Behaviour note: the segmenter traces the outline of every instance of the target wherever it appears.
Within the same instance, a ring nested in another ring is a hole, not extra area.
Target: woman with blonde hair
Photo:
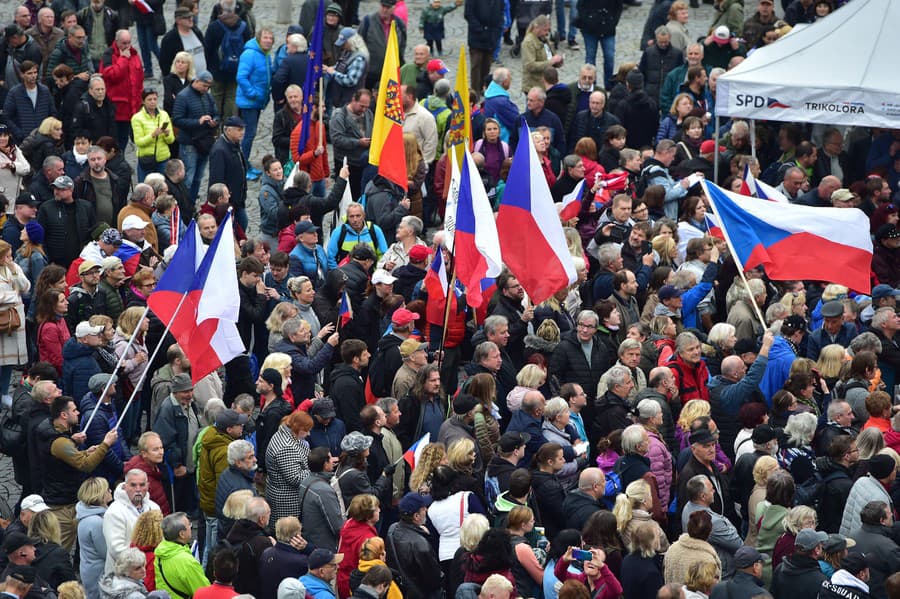
[[[298,316],[309,324],[313,337],[318,336],[323,327],[312,308],[316,293],[312,282],[310,278],[306,276],[290,277],[287,282],[287,288],[293,298],[293,303],[297,308],[299,312]]]
[[[447,451],[447,461],[449,466],[456,474],[455,491],[467,491],[475,494],[484,506],[485,502],[483,483],[475,476],[473,471],[476,458],[476,449],[475,444],[470,438],[460,438],[451,443]]]
[[[510,534],[513,553],[512,568],[511,568],[516,584],[517,592],[526,597],[533,597],[538,595],[543,583],[544,569],[528,540],[526,536],[534,530],[535,522],[535,517],[532,509],[526,506],[515,506],[508,513],[507,530]]]
[[[86,599],[86,595],[84,587],[76,581],[71,581],[61,584],[57,589],[57,593],[58,599]]]
[[[665,139],[675,140],[680,133],[682,125],[685,119],[689,117],[694,107],[694,102],[690,95],[686,93],[679,93],[674,99],[668,111],[668,113],[660,122],[656,138],[657,143]]]
[[[423,199],[421,189],[428,172],[428,165],[424,160],[423,155],[416,136],[412,133],[403,133],[403,140],[407,177],[407,196],[410,201],[409,214],[419,218],[423,218]]]
[[[422,452],[410,477],[409,486],[412,491],[424,494],[430,494],[431,480],[433,473],[439,466],[448,464],[447,452],[443,443],[434,442],[427,445],[423,448]]]
[[[28,160],[32,172],[37,174],[43,167],[43,161],[50,156],[63,156],[65,150],[63,142],[64,134],[62,121],[53,117],[46,117],[38,127],[36,133],[29,133],[20,146],[24,155]]]
[[[685,581],[685,599],[707,599],[711,592],[712,588],[720,579],[720,571],[715,565],[708,562],[697,562],[690,567]]]
[[[356,569],[351,572],[349,581],[350,589],[355,593],[366,573],[375,566],[387,567],[386,562],[386,549],[385,542],[381,537],[375,536],[364,541],[359,551],[359,561]],[[393,581],[381,599],[403,599],[403,596],[397,583]]]
[[[123,311],[119,318],[115,336],[113,343],[117,357],[122,358],[121,370],[124,375],[119,377],[119,385],[123,396],[130,397],[131,392],[139,385],[146,369],[150,367],[149,359],[149,353],[146,343],[146,333],[149,327],[149,318],[142,318],[144,308],[137,306],[132,306]],[[129,427],[129,423],[139,422],[141,411],[137,409],[131,409],[126,415],[126,422],[122,424],[125,431],[132,430],[133,424]],[[137,401],[140,401],[140,392],[138,390]],[[129,340],[133,338],[133,342],[129,345]]]
[[[520,410],[522,400],[528,391],[537,390],[546,382],[547,375],[546,371],[536,364],[527,364],[520,369],[516,377],[517,385],[508,394],[506,400],[507,406],[511,413]]]
[[[267,345],[269,352],[273,352],[276,344],[283,340],[281,329],[285,321],[289,320],[297,316],[299,312],[299,308],[294,303],[283,301],[276,304],[265,323],[266,328],[269,332],[269,339]]]
[[[237,520],[246,518],[247,514],[247,502],[256,494],[249,489],[240,489],[230,494],[223,505],[221,516],[218,517],[216,527],[218,538],[225,538]]]
[[[655,522],[643,522],[634,527],[632,538],[632,551],[623,559],[622,570],[622,583],[624,595],[630,599],[656,599],[657,592],[664,584],[664,578],[661,570],[662,562],[657,556],[656,549],[659,542],[658,537],[661,531],[655,526]]]
[[[805,318],[808,311],[808,307],[806,303],[806,292],[803,290],[799,291],[792,291],[784,294],[778,302],[789,309],[792,315],[798,315]]]
[[[710,416],[711,410],[709,402],[701,399],[694,399],[687,402],[683,405],[676,424],[675,436],[679,443],[679,448],[682,450],[689,446],[689,439],[692,423],[697,419]]]
[[[28,527],[28,536],[35,541],[34,548],[35,554],[40,557],[32,565],[36,570],[36,574],[54,589],[64,582],[78,580],[67,550],[60,545],[61,541],[60,525],[56,515],[51,511],[47,510],[33,515]]]
[[[799,505],[790,509],[783,522],[784,531],[775,544],[772,554],[772,570],[775,570],[785,557],[794,555],[796,535],[804,528],[818,529],[818,521],[817,512],[811,507],[804,505]]]
[[[765,500],[766,492],[766,486],[769,478],[772,474],[780,469],[777,460],[771,456],[761,456],[756,462],[753,468],[752,473],[754,485],[748,500],[747,511],[748,520],[749,524],[745,544],[749,546],[755,546],[758,533],[758,525],[759,517],[758,510],[759,504]]]
[[[21,295],[26,307],[30,306],[32,296],[31,291],[34,287],[43,268],[49,264],[42,244],[45,238],[44,227],[36,220],[28,222],[23,228],[19,238],[23,242],[15,253],[14,260],[28,279],[31,289]]]
[[[279,372],[282,377],[282,388],[281,390],[283,398],[293,405],[293,397],[290,386],[291,364],[291,359],[289,355],[281,352],[272,352],[267,355],[260,367],[260,372],[270,368]]]
[[[665,534],[656,522],[651,517],[652,504],[653,500],[650,485],[642,479],[631,482],[626,488],[625,492],[618,495],[612,511],[616,518],[618,531],[623,542],[629,551],[634,551],[632,540],[632,535],[636,527],[643,522],[652,523],[659,531],[658,542],[655,548],[657,552],[662,553],[668,549],[669,544]]]
[[[170,70],[163,78],[163,108],[168,114],[172,114],[175,98],[179,92],[189,85],[196,76],[195,67],[192,54],[186,51],[181,51],[175,54]]]
[[[475,408],[474,421],[473,425],[475,434],[481,453],[483,463],[487,464],[495,454],[500,436],[500,426],[498,421],[499,411],[495,403],[496,399],[496,383],[493,375],[486,373],[480,373],[471,377],[469,381],[468,392],[479,401]]]
[[[527,361],[537,353],[548,362],[560,341],[561,335],[560,327],[553,318],[545,318],[536,328],[534,333],[526,334],[524,341],[525,349],[523,356]],[[521,402],[521,397],[518,397],[516,404],[516,410]],[[506,406],[511,410],[513,409],[510,405]]]
[[[161,524],[164,515],[158,510],[148,510],[139,516],[132,531],[131,546],[141,550],[145,556],[146,566],[146,575],[143,583],[149,592],[155,590],[155,549],[163,539]]]
[[[465,517],[460,528],[460,546],[454,555],[452,562],[449,568],[448,586],[451,591],[458,588],[464,580],[463,564],[467,563],[469,556],[476,548],[485,534],[491,527],[490,522],[483,514],[473,513]]]
[[[651,241],[651,246],[659,259],[657,265],[675,267],[678,263],[678,253],[676,240],[669,236],[656,236]]]
[[[105,538],[103,534],[103,516],[112,497],[107,479],[100,477],[93,477],[85,480],[78,489],[76,509],[78,543],[80,551],[79,575],[85,586],[85,591],[88,599],[99,599],[100,593],[97,582],[104,572],[107,550]]]
[[[847,360],[846,349],[839,344],[830,344],[823,347],[816,363],[816,368],[821,376],[825,381],[829,389],[834,389],[836,384],[840,377],[842,367]]]
[[[14,260],[12,248],[8,242],[0,240],[0,334],[0,370],[0,395],[7,396],[13,367],[28,363],[28,354],[26,345],[25,314],[23,295],[30,291],[31,283],[21,268]]]

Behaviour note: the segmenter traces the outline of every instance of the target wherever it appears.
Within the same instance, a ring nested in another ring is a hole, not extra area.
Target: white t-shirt
[[[199,73],[207,69],[203,45],[195,33],[192,31],[186,35],[180,35],[184,50],[192,55],[194,63],[195,72]]]

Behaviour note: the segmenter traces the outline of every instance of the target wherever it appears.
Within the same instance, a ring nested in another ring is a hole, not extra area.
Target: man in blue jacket
[[[800,345],[806,332],[806,324],[803,318],[797,315],[792,315],[783,321],[781,331],[781,336],[776,338],[769,353],[768,365],[759,386],[764,395],[770,410],[772,405],[772,397],[778,390],[782,389],[790,374],[791,365],[798,355]]]
[[[52,95],[46,86],[38,82],[38,71],[39,63],[26,60],[21,63],[22,82],[14,86],[10,89],[3,106],[3,122],[8,126],[14,140],[17,144],[21,144],[29,133],[38,127],[45,118],[56,115],[55,106]]]
[[[82,414],[81,419],[81,428],[86,435],[86,442],[88,446],[99,444],[107,433],[117,427],[118,421],[118,415],[113,402],[116,392],[116,384],[118,377],[114,374],[99,373],[91,376],[88,383],[89,393],[81,399],[80,410]],[[109,481],[111,486],[122,476],[123,464],[131,457],[121,440],[117,439],[110,447],[103,460],[94,472],[95,476],[103,476]],[[92,420],[92,415],[96,409],[97,414]],[[84,426],[91,420],[90,427]]]
[[[318,235],[319,229],[310,221],[301,221],[295,227],[296,238],[298,243],[290,253],[289,277],[294,277],[304,275],[310,278],[317,290],[324,284],[325,276],[330,269],[325,251],[318,243]]]
[[[509,142],[510,134],[516,128],[519,114],[517,105],[510,99],[509,89],[512,81],[512,76],[509,69],[501,67],[494,70],[491,81],[485,93],[484,112],[485,117],[497,118],[501,126],[501,141]]]
[[[832,300],[824,304],[821,311],[824,321],[823,326],[810,334],[807,344],[807,358],[817,361],[822,348],[830,344],[837,344],[846,348],[850,345],[850,341],[857,335],[856,327],[852,324],[843,321],[844,306],[839,300]]]
[[[314,549],[308,559],[308,573],[300,578],[300,582],[305,586],[307,595],[313,599],[335,599],[335,594],[331,585],[336,576],[338,566],[344,558],[343,554],[337,554],[327,549]]]

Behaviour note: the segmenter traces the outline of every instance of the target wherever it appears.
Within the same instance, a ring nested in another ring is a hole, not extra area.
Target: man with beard
[[[34,438],[39,458],[37,464],[44,482],[43,498],[59,521],[61,533],[60,545],[68,551],[73,547],[76,536],[77,522],[75,513],[76,495],[82,480],[96,469],[118,437],[117,429],[108,431],[100,444],[83,450],[78,450],[78,445],[85,441],[86,433],[76,432],[80,414],[72,397],[60,396],[53,400],[50,406],[50,418],[39,424],[35,431]]]

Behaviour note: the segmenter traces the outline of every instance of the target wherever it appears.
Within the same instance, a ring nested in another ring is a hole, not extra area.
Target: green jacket
[[[226,433],[212,427],[203,436],[201,444],[200,460],[197,466],[198,474],[198,486],[201,510],[209,517],[216,516],[215,497],[218,479],[222,472],[228,468],[227,457],[227,447],[234,439]]]
[[[419,102],[435,119],[438,137],[436,160],[442,156],[444,144],[444,139],[452,112],[444,100],[434,95],[431,95]]]
[[[156,589],[168,591],[173,599],[189,599],[197,589],[210,585],[201,565],[193,556],[189,546],[164,540],[156,547],[154,560]]]

